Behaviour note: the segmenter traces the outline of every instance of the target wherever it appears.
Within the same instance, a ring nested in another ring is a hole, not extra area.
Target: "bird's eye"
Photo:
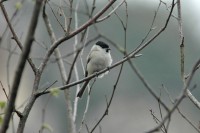
[[[110,49],[106,49],[106,52],[109,52]]]

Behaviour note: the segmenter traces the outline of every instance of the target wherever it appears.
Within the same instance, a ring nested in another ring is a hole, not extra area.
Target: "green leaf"
[[[16,2],[15,7],[18,11],[19,10],[22,8],[22,3],[20,2]]]
[[[119,51],[123,53],[125,52],[124,48],[123,47],[119,47]]]
[[[51,90],[50,88],[50,94],[53,96],[58,97],[60,90],[56,88],[52,88]]]
[[[6,105],[6,102],[4,101],[0,101],[0,109],[4,109]]]
[[[52,133],[53,132],[53,128],[48,124],[47,123],[43,123],[42,126],[43,129],[47,129],[48,131]]]

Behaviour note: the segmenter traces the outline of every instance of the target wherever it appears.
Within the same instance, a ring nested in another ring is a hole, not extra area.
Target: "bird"
[[[87,57],[87,62],[85,72],[85,77],[87,77],[93,74],[111,66],[113,60],[112,59],[110,52],[111,48],[110,50],[109,45],[102,41],[97,41],[92,47]],[[90,81],[91,80],[86,80],[77,95],[77,97],[81,98],[87,86]],[[107,71],[103,73],[99,75],[98,74],[98,78],[102,78],[104,75],[108,74],[109,71]]]

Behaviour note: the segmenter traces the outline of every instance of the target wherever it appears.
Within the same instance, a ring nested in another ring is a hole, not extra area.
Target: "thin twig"
[[[0,81],[1,86],[3,91],[4,91],[5,97],[6,95],[7,101],[9,99],[5,89],[3,86],[2,82]]]
[[[106,100],[107,105],[105,110],[102,116],[92,129],[90,132],[90,133],[94,132],[94,131],[96,128],[100,123],[107,114],[108,116],[108,111],[110,107],[115,93],[119,80],[120,79],[124,64],[122,62],[120,69],[117,79],[113,87],[113,91],[111,95],[111,97],[108,103],[107,101],[107,97]],[[128,9],[127,5],[127,2],[124,0],[123,3],[125,3],[126,12],[126,16],[125,25],[122,20],[116,12],[115,15],[117,15],[118,18],[121,23],[124,30],[124,48],[126,51],[127,39],[127,34],[128,18],[128,12],[127,7]]]
[[[66,31],[64,27],[59,20],[56,15],[53,9],[49,3],[48,0],[45,0],[49,6],[53,14],[53,15],[56,19],[56,20],[64,32],[66,33]]]
[[[199,109],[200,109],[200,103],[196,98],[190,91],[189,88],[186,92],[187,97],[188,97],[193,104]]]
[[[35,5],[33,15],[30,22],[31,22],[30,26],[29,27],[28,32],[24,45],[25,46],[23,50],[21,57],[20,55],[19,63],[18,63],[16,72],[14,78],[13,83],[11,89],[12,89],[11,91],[9,100],[8,105],[6,109],[6,113],[4,118],[0,132],[4,133],[5,132],[7,131],[9,124],[10,118],[14,109],[16,99],[19,87],[19,86],[21,79],[25,66],[26,60],[28,57],[31,50],[31,48],[35,32],[36,26],[37,26],[38,18],[40,11],[41,6],[43,1],[37,0]],[[23,128],[25,124],[25,123],[20,127],[17,128],[22,130],[19,132],[18,130],[18,133],[24,132],[23,131]],[[2,8],[2,4],[0,4],[1,6]]]
[[[76,121],[77,111],[79,98],[77,97],[76,97],[80,89],[80,86],[78,85],[77,84],[76,91],[74,99],[74,105],[73,120]],[[75,8],[76,12],[74,13],[75,29],[78,29],[79,23],[78,25],[79,20],[78,19],[78,15],[77,11],[78,9],[80,4],[80,0],[79,0],[76,2],[76,6]],[[83,49],[81,49],[78,48],[78,35],[79,34],[75,35],[74,45],[73,50],[76,51],[79,49],[79,50],[80,50],[80,60],[82,60],[82,53]],[[74,71],[76,80],[79,80],[79,75],[77,65],[75,62]]]
[[[166,120],[170,118],[172,114],[177,108],[182,101],[186,96],[185,94],[186,94],[188,87],[189,87],[192,80],[196,71],[196,67],[200,64],[200,58],[195,64],[193,67],[193,68],[189,76],[187,81],[186,82],[186,83],[183,87],[182,91],[180,95],[177,99],[174,105],[163,119],[161,123],[156,127],[146,132],[148,133],[152,133],[158,131],[162,126],[165,122]]]
[[[200,129],[199,131],[198,127],[197,127],[191,122],[192,121],[188,119],[179,108],[178,106],[177,109],[178,113],[182,116],[182,118],[186,120],[197,132],[200,133]],[[172,104],[176,103],[175,102],[170,95],[168,90],[165,86],[161,87],[164,88],[164,89],[168,96]]]
[[[112,14],[116,12],[116,11],[125,1],[126,0],[122,0],[110,13],[106,16],[102,17],[104,18],[99,18],[96,22],[98,23],[103,21],[109,18],[109,16],[110,18]]]
[[[158,6],[154,14],[154,16],[149,30],[146,35],[142,40],[140,44],[137,46],[140,47],[148,37],[149,35],[155,28],[153,27],[156,19],[157,17],[157,15],[161,5],[161,1],[160,1]]]
[[[64,37],[59,38],[50,48],[48,52],[46,53],[44,61],[42,62],[39,68],[39,70],[41,73],[44,69],[46,65],[48,60],[49,60],[49,58],[55,49],[63,42],[73,37],[77,34],[86,29],[86,28],[94,23],[95,23],[95,22],[103,13],[109,9],[109,7],[117,0],[111,0],[107,5],[92,18],[85,23],[77,29],[72,32],[68,35]]]
[[[83,48],[81,52],[81,54],[80,59],[83,72],[85,72],[85,69],[82,57],[83,57],[84,48],[86,47],[86,42],[88,38],[90,27],[89,27],[85,29],[81,37],[80,42],[82,44]],[[80,133],[84,123],[89,107],[90,101],[90,93],[92,86],[90,87],[88,83],[88,94],[85,107],[81,122],[81,124],[78,131]],[[87,13],[89,18],[91,18],[93,14],[96,0],[93,0],[93,4],[92,4],[93,6],[91,12],[89,11],[89,7],[87,1],[85,0],[85,2],[84,2],[86,7]],[[76,29],[78,28],[78,16],[77,11],[75,15]],[[76,34],[75,39],[76,45],[78,42],[78,34],[77,36]],[[78,87],[77,85],[76,95],[77,95],[80,89],[79,85]],[[75,97],[75,101],[78,102],[79,98],[77,97]],[[79,6],[79,3],[77,3],[76,8],[77,10]],[[76,103],[76,107],[78,104],[79,103]],[[85,38],[85,42],[84,40]]]
[[[14,28],[13,28],[11,23],[8,17],[7,11],[6,10],[3,4],[1,3],[0,2],[0,6],[2,10],[3,14],[10,29],[13,36],[13,38],[16,42],[20,49],[23,50],[24,49],[22,44],[19,39],[15,31],[14,32]],[[30,58],[27,58],[28,61],[34,73],[36,73],[36,68],[34,64]]]
[[[58,80],[55,81],[47,87],[43,90],[45,91],[54,85],[57,81]]]
[[[19,15],[19,11],[22,11],[16,8],[9,21],[11,22],[9,23],[16,23],[17,22],[17,18],[16,20],[18,13]],[[0,47],[2,42],[1,38],[3,39],[5,37],[6,33],[7,30],[8,32],[9,26],[7,25],[2,35],[0,38]],[[24,4],[25,0],[21,0],[20,3],[22,6]],[[3,1],[4,0],[2,0],[2,1]],[[1,3],[0,2],[0,4],[1,4]]]
[[[102,116],[99,120],[91,130],[90,133],[94,132],[94,131],[103,119],[107,114],[108,116],[108,110],[111,104],[116,90],[119,80],[120,79],[123,67],[123,64],[121,64],[120,70],[116,81],[113,87],[113,91],[112,92],[111,97],[104,112]]]
[[[135,50],[134,50],[128,54],[127,55],[126,57],[125,57],[121,60],[117,62],[111,66],[103,70],[89,76],[85,78],[75,82],[73,82],[67,85],[60,87],[56,87],[60,90],[63,90],[75,85],[79,84],[83,82],[91,79],[98,75],[99,75],[107,71],[112,69],[125,62],[131,58],[134,58],[136,55],[137,54],[146,47],[160,35],[166,28],[170,19],[170,17],[174,8],[174,0],[172,2],[172,7],[170,11],[169,16],[168,16],[165,24],[164,27],[159,30],[156,34],[140,47]],[[50,91],[47,91],[42,93],[38,91],[36,95],[40,95],[38,96],[45,94],[50,93]],[[42,62],[45,64],[41,64],[41,66],[40,70],[42,70],[42,69],[45,65],[46,61]],[[47,60],[48,58],[46,54],[46,56]]]
[[[7,67],[7,80],[8,88],[9,92],[10,92],[11,88],[10,90],[10,72],[9,74],[10,70],[9,67],[10,69],[10,62],[11,58],[15,51],[17,47],[17,44],[13,50],[12,51],[10,46],[9,53],[6,65]],[[9,93],[8,93],[8,94],[9,94]]]
[[[58,61],[57,63],[59,68],[63,84],[63,85],[67,84],[70,80],[72,72],[72,70],[74,66],[74,64],[78,56],[79,52],[77,52],[77,55],[73,62],[71,66],[70,72],[68,78],[67,78],[66,74],[67,76],[63,60],[61,57],[61,54],[59,49],[57,47],[54,52],[54,54]],[[76,132],[75,130],[75,126],[72,115],[72,106],[70,98],[70,92],[67,90],[64,91],[66,104],[67,114],[67,119],[69,124],[68,128],[68,132],[70,133],[74,133]],[[51,39],[52,45],[55,41],[56,43],[56,38],[52,27],[49,19],[45,11],[45,9],[46,3],[45,4],[43,10],[43,16],[45,23],[47,29],[50,37]],[[48,1],[44,1],[46,2],[47,2]]]
[[[43,124],[44,126],[45,121],[46,109],[51,97],[51,95],[49,95],[45,104],[42,109],[42,115],[41,122],[41,126],[39,130],[39,133],[43,133],[44,128]]]
[[[160,102],[161,96],[161,88],[160,90],[160,94],[158,102],[159,111],[161,119],[162,121],[163,119],[163,114]],[[167,133],[167,129],[165,125],[164,123],[161,129],[163,130],[163,133]]]
[[[137,68],[136,68],[132,62],[133,61],[129,61],[129,63],[132,69],[138,77],[142,82],[147,89],[154,98],[158,101],[159,101],[159,102],[164,108],[168,113],[169,111],[169,109],[166,105],[156,94],[148,83],[144,78]]]

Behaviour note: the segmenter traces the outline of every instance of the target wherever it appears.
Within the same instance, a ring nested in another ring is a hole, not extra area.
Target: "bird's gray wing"
[[[90,52],[87,57],[87,61],[85,69],[85,77],[87,77],[88,76],[87,65],[90,61],[91,59],[91,53],[93,52]]]

